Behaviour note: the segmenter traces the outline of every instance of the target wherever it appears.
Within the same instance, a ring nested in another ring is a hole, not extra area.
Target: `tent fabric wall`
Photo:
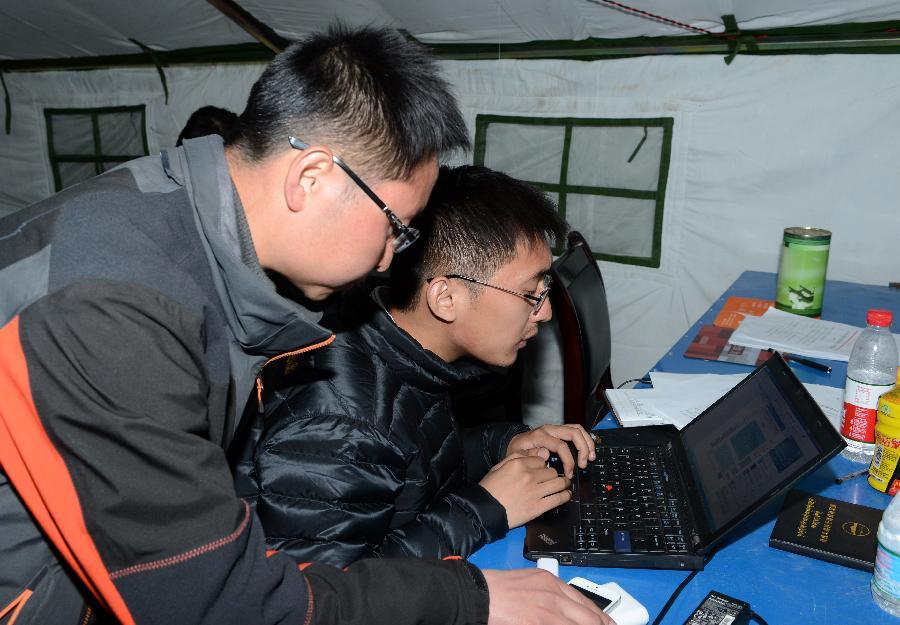
[[[0,5],[0,59],[34,59],[76,57],[138,53],[142,50],[132,39],[159,49],[175,49],[206,45],[225,45],[252,42],[253,38],[207,2],[178,1],[172,2],[145,2],[94,0],[80,0],[73,2],[54,0],[5,0]]]
[[[893,56],[824,55],[820,56],[740,56],[730,67],[714,56],[679,57],[659,56],[596,62],[562,61],[493,61],[444,63],[456,89],[471,128],[478,113],[545,116],[651,117],[668,116],[675,118],[672,152],[664,215],[662,264],[658,270],[601,262],[612,312],[614,382],[641,376],[743,270],[777,271],[783,228],[796,225],[813,225],[833,230],[828,278],[880,284],[900,278],[900,211],[896,205],[900,183],[900,58]]]
[[[657,269],[602,262],[612,313],[614,382],[642,375],[743,270],[776,271],[784,227],[810,224],[834,231],[828,278],[880,284],[900,278],[900,212],[895,205],[900,193],[900,55],[740,56],[729,66],[719,56],[661,56],[590,62],[557,60],[443,61],[441,65],[456,90],[471,133],[478,114],[598,117],[672,117],[674,121],[671,161],[666,192],[661,266]],[[171,100],[167,106],[154,68],[5,75],[13,102],[13,134],[0,134],[0,215],[48,196],[52,189],[42,108],[146,104],[150,152],[172,144],[186,118],[198,107],[210,103],[239,112],[262,65],[166,68]],[[457,160],[471,162],[471,154]]]
[[[225,107],[238,113],[242,110],[251,86],[263,69],[263,64],[165,68],[170,103],[166,104],[159,76],[154,68],[56,72],[10,73],[4,76],[12,102],[11,134],[7,135],[0,128],[0,216],[46,198],[54,191],[53,176],[48,158],[47,135],[44,114],[44,108],[85,108],[146,104],[148,145],[150,154],[157,153],[160,148],[173,145],[178,134],[192,112],[201,106],[209,104]]]
[[[441,0],[358,0],[338,2],[331,0],[241,0],[238,5],[288,39],[295,39],[339,20],[349,24],[372,24],[404,29],[424,43],[486,43],[508,44],[535,41],[576,41],[591,37],[614,39],[645,36],[681,36],[698,34],[675,24],[643,17],[605,5],[601,0],[556,0],[548,12],[546,0],[456,0],[452,3]],[[153,2],[90,0],[69,1],[61,0],[4,0],[0,5],[0,60],[77,57],[134,53],[140,51],[133,39],[158,50],[252,42],[252,38],[209,3],[185,0]],[[747,3],[736,0],[626,0],[624,4],[715,33],[724,32],[723,15],[733,15],[743,30],[898,20],[898,3],[888,0],[756,0]]]

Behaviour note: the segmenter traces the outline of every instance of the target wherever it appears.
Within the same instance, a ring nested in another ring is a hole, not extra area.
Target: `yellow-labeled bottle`
[[[897,386],[880,396],[878,401],[877,420],[875,431],[875,450],[869,470],[868,482],[874,489],[893,495],[900,491],[900,443],[900,368],[897,370]]]

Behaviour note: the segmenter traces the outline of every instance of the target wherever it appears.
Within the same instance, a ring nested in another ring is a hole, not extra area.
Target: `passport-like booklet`
[[[734,330],[710,324],[702,325],[684,353],[685,357],[755,366],[759,366],[771,356],[771,352],[757,348],[733,345],[730,341],[730,337]]]
[[[876,531],[884,510],[839,500],[794,489],[787,495],[769,540],[771,547],[842,565],[871,572],[874,568],[876,549]]]

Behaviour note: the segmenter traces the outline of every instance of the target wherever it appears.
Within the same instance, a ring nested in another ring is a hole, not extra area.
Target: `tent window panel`
[[[664,131],[659,127],[626,126],[622,127],[573,127],[571,148],[569,156],[568,183],[574,185],[653,191],[657,189]]]
[[[653,229],[655,214],[655,201],[594,195],[570,194],[567,196],[566,217],[572,228],[580,231],[590,243],[594,252],[605,257],[630,257],[647,258],[651,256],[653,249]]]
[[[143,112],[133,111],[105,114],[98,115],[101,148],[103,153],[107,155],[130,155],[143,153]]]
[[[88,115],[74,115],[54,116],[53,125],[53,149],[56,154],[63,155],[93,155],[95,143],[92,116]]]
[[[487,166],[538,186],[547,193],[552,193],[561,214],[588,239],[597,259],[649,267],[660,267],[664,202],[674,122],[673,118],[615,118],[531,117],[479,114],[476,118],[474,164]]]
[[[69,109],[44,109],[47,130],[49,157],[54,176],[55,187],[57,191],[110,169],[123,162],[148,154],[145,105],[118,107]]]
[[[96,175],[97,171],[95,163],[89,162],[67,162],[63,161],[58,163],[59,179],[58,191],[83,181]]]
[[[564,129],[560,127],[508,124],[492,124],[488,129],[485,155],[483,165],[507,173],[515,178],[537,182],[558,183],[563,153],[565,134]]]

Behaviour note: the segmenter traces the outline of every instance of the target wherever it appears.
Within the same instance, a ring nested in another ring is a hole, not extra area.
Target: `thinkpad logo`
[[[548,536],[546,533],[543,533],[538,536],[542,541],[548,545],[552,546],[556,544],[558,542],[557,541]]]

